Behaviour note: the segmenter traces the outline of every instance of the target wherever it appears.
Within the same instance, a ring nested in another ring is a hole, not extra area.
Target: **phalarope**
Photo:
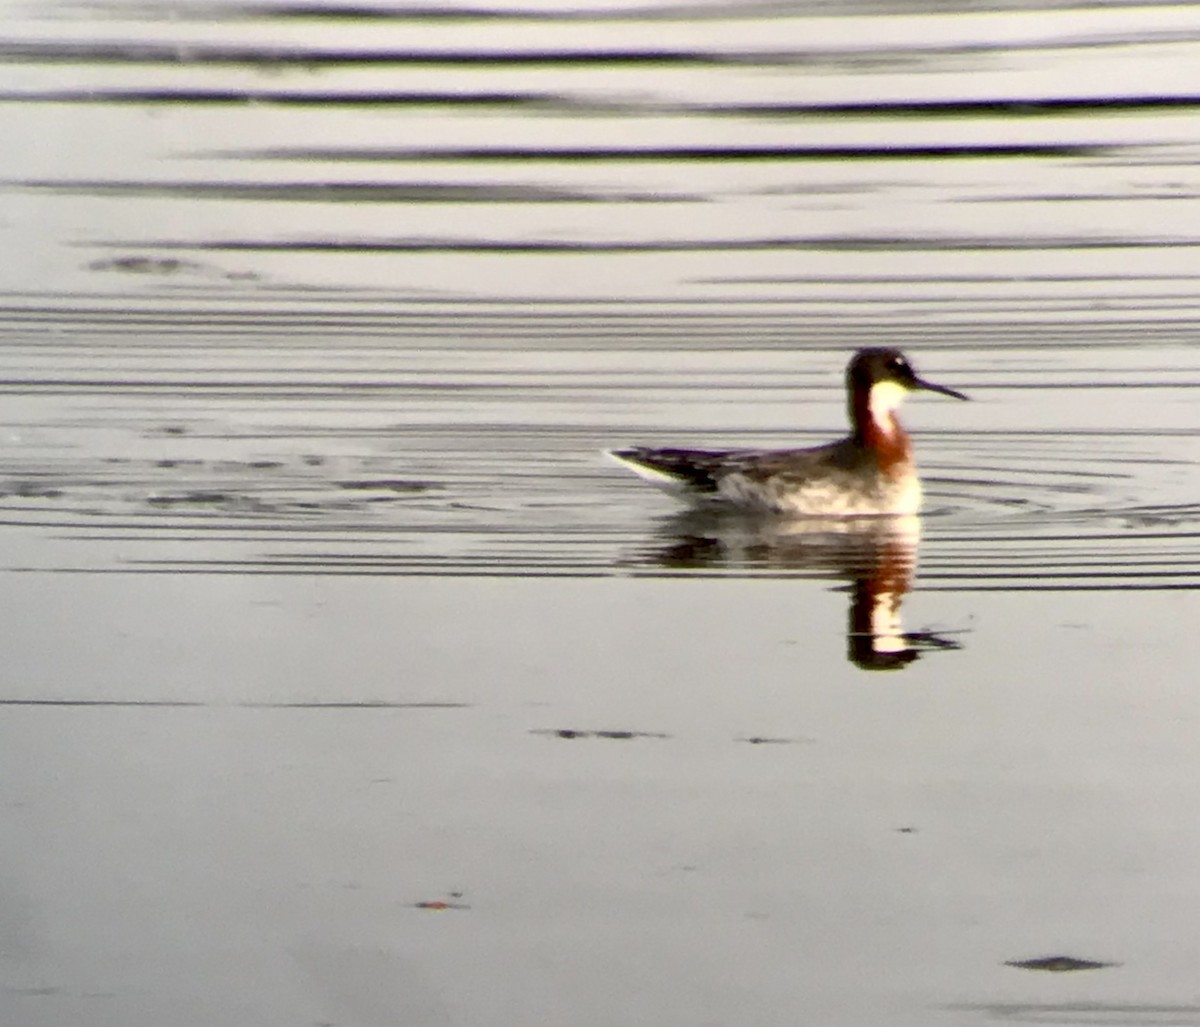
[[[891,348],[859,349],[848,365],[846,375],[851,431],[844,439],[812,448],[769,450],[697,450],[637,447],[608,451],[611,456],[650,482],[689,501],[719,501],[745,510],[812,516],[856,516],[909,515],[919,512],[922,492],[910,440],[895,414],[909,391],[929,391],[965,400],[965,394],[921,379],[901,351]]]

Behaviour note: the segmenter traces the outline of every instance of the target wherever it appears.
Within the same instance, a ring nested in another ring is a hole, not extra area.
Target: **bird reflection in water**
[[[902,620],[902,599],[911,589],[915,574],[921,522],[917,516],[854,518],[778,518],[699,510],[681,513],[666,521],[657,544],[644,551],[642,558],[664,569],[695,570],[739,570],[851,582],[846,653],[850,661],[863,670],[901,670],[927,651],[959,649],[961,644],[931,631],[904,632]]]

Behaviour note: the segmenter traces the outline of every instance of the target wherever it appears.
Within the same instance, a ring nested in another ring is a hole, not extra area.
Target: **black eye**
[[[904,371],[908,369],[908,365],[905,359],[899,356],[893,356],[888,359],[887,366],[889,370],[898,371]]]

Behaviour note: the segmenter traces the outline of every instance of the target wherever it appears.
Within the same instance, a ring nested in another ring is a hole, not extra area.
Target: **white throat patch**
[[[868,407],[872,420],[881,427],[886,428],[890,427],[892,422],[891,415],[900,407],[907,396],[909,390],[899,383],[892,381],[880,381],[872,385],[868,399]]]

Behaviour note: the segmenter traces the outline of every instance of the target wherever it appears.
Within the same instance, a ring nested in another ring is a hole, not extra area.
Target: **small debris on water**
[[[662,739],[670,737],[664,733],[623,730],[587,730],[562,728],[564,729],[533,729],[531,733],[566,739],[596,738],[618,740],[630,740],[640,738],[657,738]]]
[[[336,482],[338,486],[347,490],[376,490],[403,493],[426,491],[436,487],[429,483],[399,479],[375,479],[373,480],[349,480]]]
[[[87,265],[87,270],[150,275],[170,275],[188,272],[202,272],[207,270],[205,265],[190,261],[171,258],[158,258],[138,255],[96,260]]]
[[[1021,960],[1006,961],[1004,965],[1023,969],[1058,973],[1105,968],[1119,965],[1119,963],[1088,960],[1064,955],[1047,956]]]
[[[25,499],[55,499],[63,497],[66,493],[61,489],[56,487],[43,485],[31,482],[16,482],[9,485],[4,491],[0,493],[0,497],[6,498],[10,496]]]
[[[160,507],[168,507],[178,505],[213,505],[231,502],[233,498],[228,492],[197,490],[181,494],[173,495],[154,495],[147,498],[148,505]]]

